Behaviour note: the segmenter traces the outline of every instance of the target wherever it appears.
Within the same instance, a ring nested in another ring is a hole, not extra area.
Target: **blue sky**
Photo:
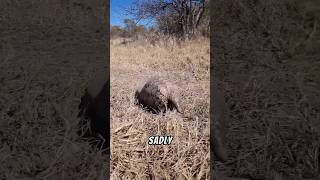
[[[133,2],[133,0],[110,0],[110,22],[112,26],[117,25],[124,27],[123,26],[123,20],[126,19],[131,19],[132,17],[125,14],[125,13],[124,9],[128,8]],[[146,21],[141,21],[137,24],[144,25],[148,26],[151,25],[150,21],[148,21],[144,20]]]
[[[110,21],[111,25],[118,25],[122,26],[123,24],[123,20],[127,18],[132,18],[130,17],[126,17],[124,13],[124,9],[129,7],[132,3],[134,1],[130,0],[110,0]]]

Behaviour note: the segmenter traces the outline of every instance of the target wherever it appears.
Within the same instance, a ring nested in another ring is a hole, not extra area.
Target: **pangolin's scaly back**
[[[179,111],[177,107],[181,106],[177,105],[178,101],[177,101],[172,88],[170,84],[156,77],[149,79],[145,84],[141,90],[136,92],[136,97],[139,103],[144,106],[148,108],[152,111],[156,113],[162,112],[166,112],[169,107],[171,109],[170,105],[171,106],[175,108]]]

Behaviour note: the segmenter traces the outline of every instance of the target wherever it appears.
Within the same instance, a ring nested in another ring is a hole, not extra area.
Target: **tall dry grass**
[[[228,138],[228,146],[231,152],[229,161],[224,164],[219,164],[218,170],[232,177],[245,177],[249,179],[318,179],[320,170],[319,166],[320,128],[319,124],[320,106],[320,68],[319,64],[320,32],[318,26],[320,18],[319,13],[319,1],[278,1],[274,0],[262,1],[218,1],[212,2],[212,46],[213,70],[217,72],[215,78],[223,82],[226,89],[226,97],[230,111],[230,120]]]
[[[72,3],[76,1],[39,1],[35,0],[11,1],[0,1],[0,30],[0,145],[0,179],[102,179],[109,177],[106,170],[108,159],[97,149],[90,147],[88,142],[80,140],[76,133],[78,120],[77,116],[80,100],[89,79],[95,76],[97,71],[104,71],[104,67],[107,63],[105,56],[106,52],[105,42],[97,41],[94,24],[89,28],[88,21],[94,19],[94,10],[86,10]],[[89,7],[97,1],[90,1]]]
[[[209,75],[210,55],[208,39],[201,39],[185,42],[180,45],[175,44],[174,41],[166,41],[167,45],[165,46],[160,42],[153,44],[145,40],[138,40],[133,42],[125,43],[120,39],[111,40],[111,143],[111,179],[208,179],[210,167],[209,144]],[[186,115],[182,116],[173,112],[169,112],[165,116],[149,114],[134,104],[134,95],[135,89],[141,87],[148,77],[159,76],[168,81],[176,85],[180,91],[182,106]],[[173,144],[165,146],[156,146],[148,145],[148,137],[153,135],[174,135]]]

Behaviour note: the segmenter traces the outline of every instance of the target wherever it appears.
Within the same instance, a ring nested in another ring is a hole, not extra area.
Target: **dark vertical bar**
[[[110,157],[110,135],[111,128],[110,123],[110,101],[110,1],[108,0],[104,0],[105,5],[105,9],[106,15],[103,17],[105,17],[107,21],[106,26],[107,29],[106,34],[106,40],[105,44],[107,45],[106,51],[107,55],[106,62],[107,60],[107,77],[108,75],[107,94],[108,99],[107,101],[108,105],[107,106],[107,112],[108,118],[107,116],[108,130],[107,136],[108,140],[108,155],[106,168],[107,174],[106,172],[107,177],[105,178],[110,179],[110,166],[111,162]]]
[[[102,180],[109,179],[109,171],[110,123],[109,90],[110,86],[109,79],[109,0],[62,1],[58,0],[47,1],[35,0],[28,1],[0,1],[0,139],[0,179],[98,179]],[[91,132],[84,129],[91,128]]]
[[[217,169],[217,164],[223,164],[228,158],[228,150],[226,140],[226,133],[228,117],[228,111],[225,100],[225,93],[226,93],[224,88],[225,78],[224,54],[227,50],[222,47],[224,39],[223,33],[227,33],[222,30],[219,26],[223,23],[223,19],[217,19],[216,16],[223,12],[224,8],[221,1],[215,0],[210,2],[210,17],[211,15],[210,26],[211,33],[210,40],[210,143],[211,175],[211,179],[219,179],[223,178],[220,173]]]
[[[268,0],[244,1],[232,0],[228,1],[218,0],[211,0],[211,7],[211,100],[211,158],[212,166],[211,177],[215,179],[226,179],[231,178],[240,179],[319,179],[320,149],[319,142],[320,138],[319,111],[320,100],[319,62],[320,52],[315,49],[320,49],[320,33],[316,30],[320,17],[319,11],[320,7],[319,1],[314,0],[302,1],[284,1]],[[228,152],[226,160],[222,152]],[[225,125],[220,124],[219,120],[225,122]]]

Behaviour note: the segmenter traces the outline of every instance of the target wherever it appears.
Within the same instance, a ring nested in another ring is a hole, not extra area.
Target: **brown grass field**
[[[202,38],[197,40],[185,42],[179,46],[172,41],[158,42],[156,46],[152,46],[148,41],[140,40],[130,43],[124,45],[120,39],[111,40],[111,135],[111,179],[118,179],[208,179],[210,170],[209,127],[209,75],[210,59],[209,39]],[[178,86],[185,115],[183,116],[173,112],[169,112],[164,116],[151,114],[146,112],[134,104],[134,95],[136,88],[141,87],[147,78],[154,76],[158,76]],[[171,145],[164,146],[158,146],[148,145],[148,138],[153,135],[171,135],[175,137]]]
[[[103,71],[107,63],[106,58],[106,42],[102,40],[101,35],[94,33],[96,26],[88,27],[88,23],[95,19],[92,10],[85,10],[71,1],[67,1],[63,4],[55,0],[51,1],[0,1],[1,22],[0,31],[0,179],[8,180],[61,179],[75,180],[84,179],[105,179],[110,176],[106,172],[107,157],[103,157],[99,150],[91,148],[88,142],[80,140],[76,133],[78,121],[77,117],[80,98],[90,78],[95,76],[95,72]],[[90,1],[89,5],[95,6],[96,1]]]
[[[213,72],[216,72],[212,79],[219,80],[226,90],[226,98],[230,112],[229,117],[229,131],[227,135],[228,146],[230,150],[230,158],[225,164],[217,164],[217,171],[223,172],[230,177],[242,177],[248,179],[295,179],[299,180],[306,179],[319,179],[320,169],[320,82],[320,35],[319,24],[320,16],[319,12],[320,6],[319,1],[279,1],[275,0],[261,1],[228,1],[218,0],[211,3],[211,24],[212,30],[211,45],[213,64]]]
[[[111,40],[111,73],[111,154],[110,175],[106,172],[109,157],[103,155],[99,149],[92,148],[87,141],[80,140],[76,133],[78,120],[78,104],[88,81],[99,73],[104,72],[108,62],[105,45],[110,43],[102,40],[105,35],[96,33],[97,21],[93,7],[101,1],[75,1],[5,0],[0,2],[0,178],[5,180],[80,179],[106,179],[110,176],[114,179],[208,179],[210,175],[209,134],[209,80],[217,79],[226,90],[225,96],[230,111],[227,138],[227,144],[230,151],[229,161],[222,163],[215,163],[215,170],[224,176],[236,179],[261,180],[319,180],[320,168],[320,54],[319,5],[316,0],[300,1],[295,5],[288,1],[267,0],[230,1],[218,0],[212,1],[211,18],[212,35],[210,48],[208,39],[197,39],[178,44],[170,40],[161,40],[153,45],[142,39],[131,43],[123,44],[121,40]],[[169,111],[164,117],[148,114],[133,104],[134,91],[147,78],[156,75],[160,76],[177,85],[181,92],[182,106],[185,112],[185,117]],[[174,136],[173,144],[169,146],[147,146],[148,135],[170,134]],[[212,70],[217,76],[210,77]],[[210,50],[212,63],[210,68]]]

